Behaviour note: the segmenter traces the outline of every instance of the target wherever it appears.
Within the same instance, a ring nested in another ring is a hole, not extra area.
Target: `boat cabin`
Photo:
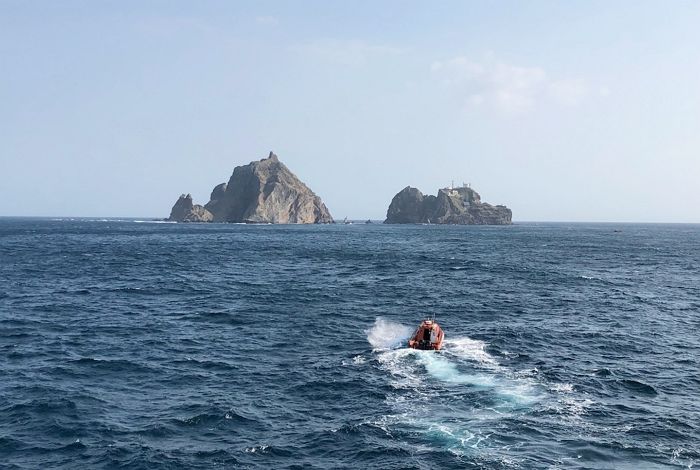
[[[437,350],[441,349],[444,337],[444,333],[438,324],[433,320],[424,320],[419,326],[409,341],[409,347],[414,349],[429,350]]]

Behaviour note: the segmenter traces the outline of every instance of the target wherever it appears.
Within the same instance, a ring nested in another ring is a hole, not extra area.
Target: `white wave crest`
[[[368,341],[375,350],[385,350],[394,348],[399,346],[407,341],[413,331],[412,328],[401,324],[388,321],[379,316],[375,321],[374,325],[369,329],[365,331]]]
[[[407,348],[392,350],[387,350],[383,352],[378,356],[378,360],[382,367],[391,374],[392,378],[391,383],[392,387],[399,389],[414,389],[421,385],[422,379],[411,358],[420,352],[416,350]]]

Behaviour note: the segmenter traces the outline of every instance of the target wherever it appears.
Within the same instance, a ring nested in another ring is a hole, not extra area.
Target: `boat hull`
[[[436,322],[429,320],[424,320],[411,338],[408,343],[409,348],[424,350],[440,350],[442,347],[444,339],[444,333],[440,327]]]

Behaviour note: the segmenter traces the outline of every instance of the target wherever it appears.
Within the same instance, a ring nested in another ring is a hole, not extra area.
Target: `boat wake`
[[[414,386],[419,383],[429,386],[456,384],[469,385],[482,388],[490,388],[502,395],[511,397],[519,402],[528,403],[535,402],[540,392],[530,379],[517,377],[508,369],[500,365],[495,357],[486,352],[486,342],[466,337],[459,337],[445,340],[442,352],[424,351],[406,348],[406,343],[412,332],[412,328],[401,324],[388,321],[380,317],[376,319],[373,327],[366,331],[368,341],[373,347],[373,352],[378,354],[377,359],[380,365],[391,374],[394,379],[393,385],[400,389],[404,385]]]
[[[368,341],[373,347],[374,364],[388,376],[389,383],[394,391],[386,398],[392,412],[373,423],[390,429],[393,433],[407,431],[420,435],[429,442],[459,454],[488,446],[490,430],[497,426],[495,422],[513,414],[525,412],[547,394],[546,389],[529,377],[519,377],[508,368],[499,364],[498,359],[487,352],[485,342],[467,337],[447,337],[441,351],[422,351],[405,347],[413,328],[377,318],[372,328],[366,331]]]

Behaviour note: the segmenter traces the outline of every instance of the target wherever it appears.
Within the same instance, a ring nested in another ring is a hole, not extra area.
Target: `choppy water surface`
[[[485,468],[696,468],[700,458],[700,226],[522,224],[509,227],[180,225],[115,221],[0,219],[0,461],[5,468]],[[446,332],[446,346],[440,353],[406,350],[403,342],[423,317],[435,314]]]

